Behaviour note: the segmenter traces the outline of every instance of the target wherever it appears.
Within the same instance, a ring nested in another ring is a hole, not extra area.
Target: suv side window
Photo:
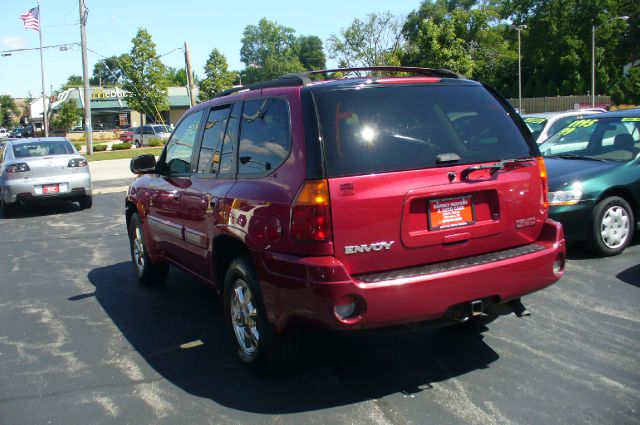
[[[153,130],[151,126],[144,126],[144,134],[154,134]]]
[[[290,137],[289,112],[288,103],[281,99],[262,99],[245,102],[242,114],[238,152],[238,174],[246,177],[268,175],[285,161],[289,154],[291,146]]]
[[[211,109],[208,116],[204,129],[203,138],[200,150],[197,171],[198,174],[210,173],[214,174],[218,172],[220,161],[220,153],[230,111],[230,105],[223,105]]]
[[[191,159],[196,138],[199,129],[203,111],[201,110],[184,118],[175,130],[166,146],[164,164],[164,168],[171,174],[186,174],[191,172]]]

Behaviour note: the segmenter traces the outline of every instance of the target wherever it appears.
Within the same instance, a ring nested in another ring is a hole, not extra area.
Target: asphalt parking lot
[[[166,286],[155,289],[138,286],[131,270],[123,210],[123,192],[96,195],[93,209],[82,211],[73,203],[27,209],[10,219],[0,220],[0,424],[303,424],[640,424],[640,239],[622,255],[596,260],[578,247],[572,247],[565,277],[552,287],[523,299],[533,316],[519,319],[514,316],[501,317],[482,332],[451,328],[400,335],[336,335],[306,332],[302,360],[293,371],[267,379],[251,376],[234,359],[224,329],[221,308],[213,291],[173,269]]]

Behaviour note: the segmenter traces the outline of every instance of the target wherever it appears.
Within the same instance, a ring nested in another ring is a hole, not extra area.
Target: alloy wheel
[[[257,311],[254,299],[250,289],[246,282],[241,279],[237,279],[232,288],[230,313],[231,315],[231,321],[238,345],[244,354],[248,356],[252,356],[257,352],[260,335],[257,324]]]
[[[144,245],[142,239],[142,235],[140,229],[140,227],[136,226],[132,243],[134,260],[136,269],[140,275],[143,273],[145,265],[144,253]]]

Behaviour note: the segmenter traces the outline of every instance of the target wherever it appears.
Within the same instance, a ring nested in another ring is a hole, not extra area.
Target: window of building
[[[242,116],[238,157],[238,174],[246,176],[259,176],[269,174],[279,167],[288,157],[290,149],[289,113],[287,102],[281,99],[262,99],[245,102]]]

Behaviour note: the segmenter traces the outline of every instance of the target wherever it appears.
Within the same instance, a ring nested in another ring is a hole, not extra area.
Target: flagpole
[[[41,16],[42,16],[40,8],[40,1],[38,0],[37,4],[38,6],[39,33],[40,49],[41,73],[42,86],[43,108],[43,121],[44,131],[45,137],[48,137],[48,116],[46,102],[46,94],[45,87],[46,89],[45,80],[45,75],[43,55],[42,30],[43,28]]]

